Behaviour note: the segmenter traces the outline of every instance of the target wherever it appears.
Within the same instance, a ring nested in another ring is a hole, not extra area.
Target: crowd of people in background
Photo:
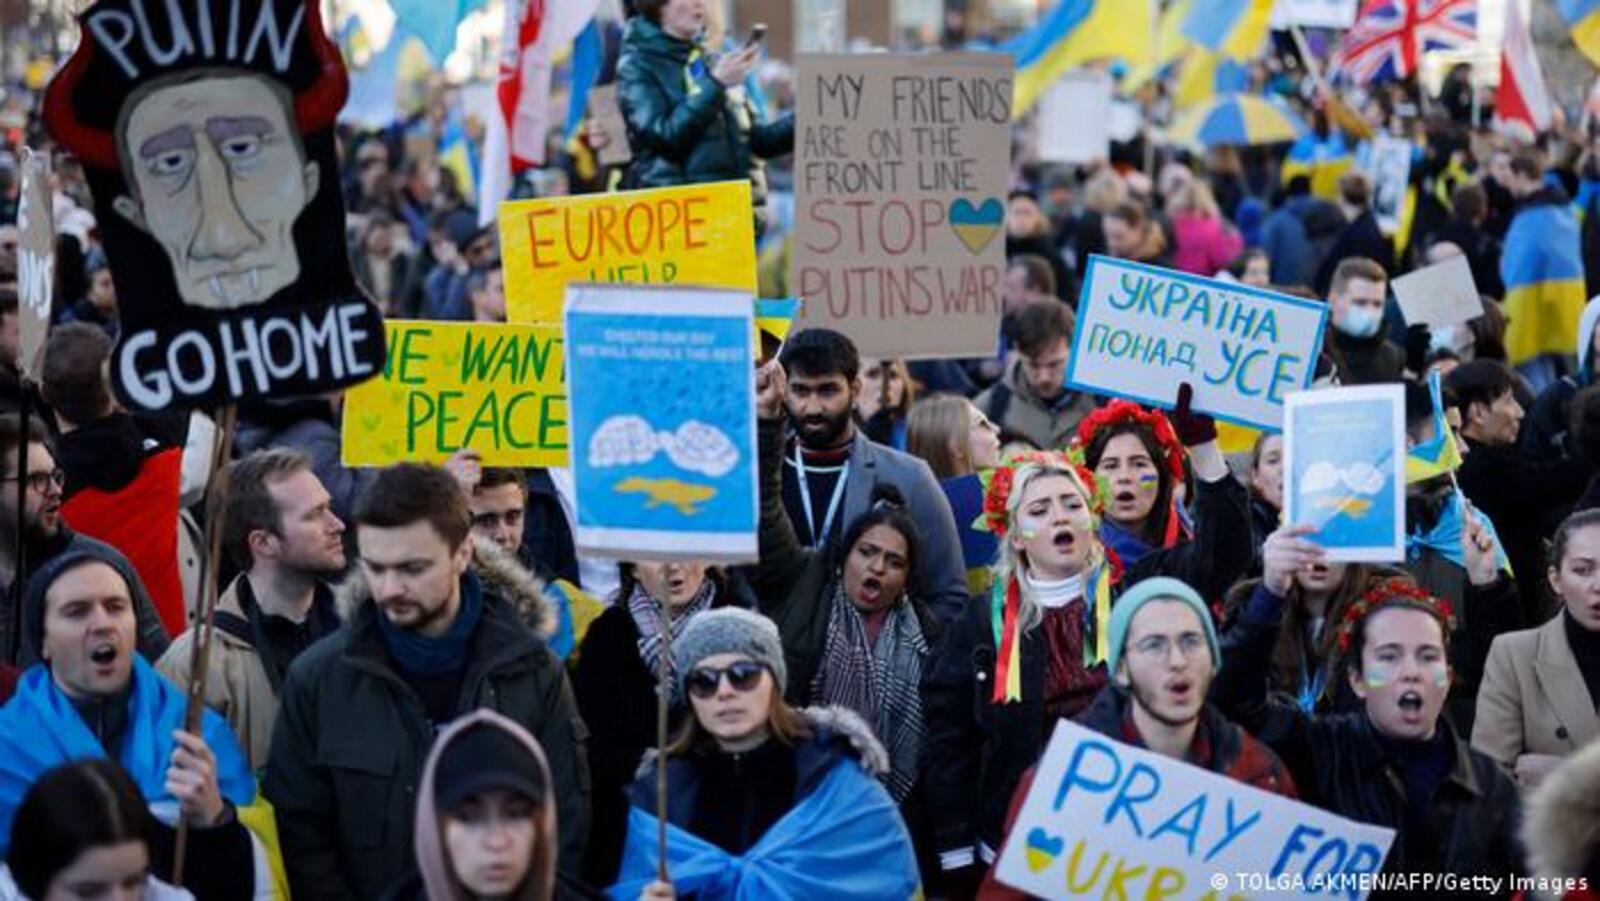
[[[221,497],[204,505],[218,424],[202,413],[146,417],[119,408],[104,367],[118,334],[117,298],[80,165],[56,151],[50,186],[58,245],[51,328],[34,385],[19,378],[16,205],[20,146],[52,152],[36,117],[0,134],[0,805],[0,898],[131,897],[460,898],[822,896],[874,898],[1014,896],[991,872],[1057,720],[1073,720],[1101,734],[1396,833],[1384,870],[1600,879],[1600,813],[1581,801],[1600,781],[1600,298],[1544,312],[1513,297],[1527,282],[1529,232],[1554,230],[1600,292],[1600,122],[1587,120],[1526,143],[1491,131],[1470,104],[1419,96],[1415,82],[1364,92],[1357,107],[1372,129],[1414,139],[1413,210],[1397,235],[1379,228],[1372,181],[1344,156],[1306,168],[1274,146],[1193,151],[1121,142],[1094,164],[1050,165],[1018,152],[1006,210],[1002,324],[987,358],[927,361],[864,358],[843,333],[799,329],[755,375],[759,441],[760,563],[606,561],[577,553],[572,473],[488,467],[471,447],[444,464],[355,469],[341,463],[338,396],[242,404]],[[1462,466],[1407,486],[1407,558],[1396,565],[1331,562],[1305,524],[1284,521],[1283,438],[1217,423],[1192,407],[1193,386],[1175,384],[1163,410],[1069,386],[1079,288],[1095,253],[1325,302],[1329,324],[1312,387],[1403,384],[1410,446],[1458,445]],[[524,196],[750,179],[768,296],[787,297],[793,94],[781,63],[760,64],[760,47],[702,48],[703,0],[635,0],[602,77],[615,83],[626,134],[589,122],[519,189]],[[385,129],[339,128],[349,256],[361,286],[391,318],[494,322],[507,318],[499,238],[440,151],[453,94],[439,81],[418,113]],[[1389,289],[1397,275],[1463,255],[1482,295],[1482,315],[1456,326],[1407,325]],[[199,728],[184,729],[207,527],[220,530],[224,555]],[[1296,62],[1275,58],[1253,74],[1307,106],[1318,142],[1338,137]],[[663,774],[670,882],[657,880],[658,774]],[[607,170],[595,152],[624,139],[633,162]],[[671,709],[668,744],[657,743],[658,681]],[[5,104],[35,113],[38,94],[11,87]],[[187,869],[173,872],[179,825],[187,834]]]

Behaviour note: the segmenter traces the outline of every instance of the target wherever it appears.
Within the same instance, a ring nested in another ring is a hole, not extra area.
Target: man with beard
[[[1283,757],[1304,800],[1344,817],[1397,830],[1383,870],[1391,874],[1451,873],[1463,879],[1521,874],[1523,858],[1518,836],[1520,804],[1516,788],[1493,760],[1471,748],[1442,711],[1453,680],[1449,649],[1455,614],[1449,606],[1402,576],[1378,581],[1347,607],[1337,624],[1335,645],[1341,656],[1338,669],[1362,704],[1359,711],[1315,716],[1268,694],[1268,678],[1291,583],[1297,571],[1327,562],[1325,550],[1307,540],[1312,527],[1289,524],[1268,537],[1263,554],[1264,576],[1234,627],[1224,636],[1224,667],[1214,685],[1214,703]],[[1290,868],[1303,867],[1307,861],[1290,859]]]
[[[925,553],[920,554],[913,590],[943,621],[955,618],[968,602],[965,574],[953,516],[944,494],[925,461],[870,441],[852,418],[856,399],[861,390],[860,359],[854,344],[844,335],[827,329],[807,329],[789,336],[780,359],[788,378],[785,402],[794,434],[784,456],[783,503],[802,543],[813,548],[838,541],[842,526],[867,512],[880,484],[896,488],[918,526]]]
[[[526,727],[546,750],[561,828],[557,870],[569,878],[577,875],[587,834],[588,778],[584,752],[585,733],[562,664],[525,624],[496,574],[489,572],[481,556],[475,568],[469,502],[451,475],[433,466],[403,464],[381,471],[354,509],[360,569],[341,630],[303,653],[285,678],[262,789],[276,810],[291,891],[297,899],[378,898],[414,873],[413,821],[427,753],[437,731],[459,716],[479,708],[490,708]]]
[[[1210,686],[1222,664],[1212,615],[1198,593],[1183,581],[1158,576],[1138,583],[1117,599],[1108,627],[1108,667],[1114,679],[1078,719],[1079,724],[1116,740],[1186,762],[1254,787],[1295,799],[1295,783],[1275,753],[1206,702]],[[1028,771],[1014,793],[1007,823],[1008,834],[1032,784],[1034,771]],[[986,898],[1021,898],[1025,895],[997,884],[991,871],[980,894]]]
[[[204,701],[224,715],[246,752],[253,770],[266,764],[281,685],[291,662],[314,642],[338,629],[339,622],[330,581],[344,572],[343,522],[331,512],[331,497],[312,471],[310,459],[299,451],[277,448],[257,452],[229,465],[228,492],[220,505],[225,549],[242,571],[217,601],[215,617],[216,632],[209,648]],[[178,637],[156,665],[159,671],[179,685],[188,685],[197,631],[193,626]]]
[[[40,421],[29,419],[26,446],[27,475],[23,495],[23,559],[19,570],[18,561],[11,556],[16,548],[18,449],[23,443],[21,418],[14,414],[0,415],[0,555],[4,555],[3,574],[9,585],[0,597],[4,615],[0,620],[0,663],[15,661],[20,668],[37,661],[32,650],[22,644],[13,632],[18,602],[29,577],[66,551],[93,547],[111,555],[122,556],[110,546],[69,529],[61,514],[63,481]],[[167,649],[168,639],[146,593],[138,591],[136,601],[145,606],[138,611],[138,652],[152,662]]]

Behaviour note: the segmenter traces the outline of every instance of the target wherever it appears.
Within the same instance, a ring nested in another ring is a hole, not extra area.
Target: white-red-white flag
[[[568,46],[594,16],[599,0],[506,0],[497,96],[501,115],[491,122],[486,136],[480,193],[479,219],[484,225],[493,220],[498,203],[509,195],[515,174],[545,164],[546,144],[552,125],[550,101],[552,71],[556,54]]]
[[[1506,21],[1501,60],[1501,75],[1496,97],[1496,117],[1502,128],[1519,134],[1530,141],[1550,126],[1552,121],[1552,103],[1544,82],[1531,36],[1516,0],[1506,3]]]

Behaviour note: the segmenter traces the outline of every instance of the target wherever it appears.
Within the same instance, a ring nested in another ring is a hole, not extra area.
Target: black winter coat
[[[262,789],[276,809],[284,860],[293,894],[298,900],[376,898],[414,871],[413,828],[417,786],[436,732],[419,698],[395,670],[379,632],[377,607],[364,597],[344,628],[301,654],[288,670]],[[556,790],[561,839],[557,867],[563,886],[575,882],[588,830],[589,777],[584,751],[586,735],[561,663],[521,620],[508,602],[485,588],[482,619],[473,635],[457,710],[459,714],[486,706],[526,727],[544,748]]]
[[[628,188],[649,188],[749,178],[759,223],[766,195],[764,170],[758,159],[774,158],[793,152],[794,122],[792,113],[762,125],[754,122],[754,109],[742,96],[725,88],[711,76],[712,61],[692,43],[674,38],[648,19],[638,15],[629,22],[623,40],[616,81],[619,106],[626,123],[632,161],[622,184]]]
[[[1364,712],[1309,716],[1293,706],[1268,699],[1267,678],[1280,627],[1242,620],[1222,637],[1224,663],[1212,688],[1212,701],[1230,718],[1274,750],[1289,769],[1302,800],[1344,817],[1397,830],[1383,870],[1390,873],[1451,873],[1461,877],[1518,875],[1525,870],[1519,841],[1520,801],[1516,788],[1492,760],[1473,750],[1444,716],[1439,722],[1451,749],[1452,765],[1430,804],[1430,840],[1424,843],[1405,833],[1406,801],[1400,765],[1386,753]]]

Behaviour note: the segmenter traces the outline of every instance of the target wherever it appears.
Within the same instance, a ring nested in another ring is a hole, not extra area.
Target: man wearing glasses
[[[34,662],[19,648],[16,633],[16,602],[26,578],[66,551],[92,545],[117,553],[96,540],[70,530],[61,515],[64,476],[48,446],[44,430],[37,420],[29,420],[26,447],[27,473],[23,493],[24,554],[19,572],[18,561],[11,556],[16,545],[19,446],[23,443],[21,418],[14,414],[0,416],[0,526],[0,553],[7,558],[0,561],[0,573],[7,585],[0,598],[0,664],[15,663],[22,668]],[[142,628],[138,638],[138,651],[153,663],[165,650],[168,640],[144,592],[135,593],[145,607],[136,614]]]

